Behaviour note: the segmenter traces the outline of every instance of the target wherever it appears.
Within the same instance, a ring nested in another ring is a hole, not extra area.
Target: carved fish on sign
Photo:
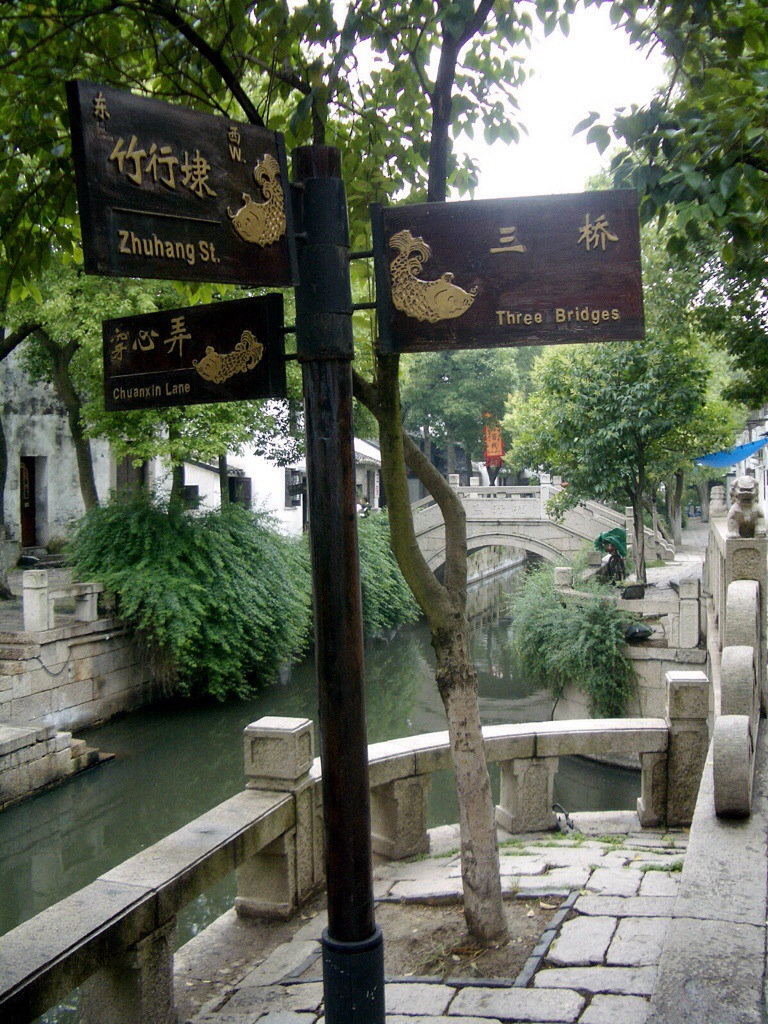
[[[227,209],[234,230],[244,241],[264,247],[273,243],[283,236],[286,230],[286,219],[284,209],[284,195],[280,180],[280,166],[275,158],[268,154],[255,166],[253,174],[254,179],[260,188],[265,201],[258,203],[247,193],[242,193],[243,205],[237,210]]]
[[[248,372],[254,368],[262,358],[264,347],[249,330],[244,330],[232,353],[223,354],[219,353],[211,346],[207,346],[205,356],[200,360],[193,360],[193,366],[197,372],[203,379],[216,384],[222,384],[235,374]]]
[[[468,292],[452,282],[454,274],[447,272],[436,280],[428,281],[418,278],[417,274],[431,256],[431,249],[423,238],[413,236],[409,230],[403,229],[390,238],[390,247],[398,251],[390,266],[392,302],[396,309],[418,320],[432,323],[459,317],[472,305],[478,290],[476,286]]]

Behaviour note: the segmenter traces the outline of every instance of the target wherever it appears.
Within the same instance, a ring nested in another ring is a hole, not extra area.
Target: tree
[[[593,113],[581,125],[602,151],[615,140],[619,147],[610,163],[615,185],[639,189],[642,220],[673,221],[668,237],[669,250],[677,254],[709,248],[720,251],[710,267],[713,287],[708,293],[712,312],[721,316],[720,343],[734,355],[738,373],[729,395],[757,407],[768,397],[768,372],[765,353],[766,227],[768,223],[768,142],[762,127],[765,120],[768,71],[768,27],[763,0],[709,0],[672,0],[666,4],[640,5],[630,1],[613,5],[613,13],[640,44],[661,44],[670,61],[669,85],[645,106],[618,112],[612,125],[597,124]]]
[[[448,472],[452,472],[452,450],[457,441],[464,450],[470,471],[472,460],[481,456],[483,449],[483,414],[488,413],[496,420],[501,420],[507,396],[514,390],[517,383],[517,372],[515,356],[512,350],[446,351],[416,355],[408,361],[401,388],[405,427],[413,432],[423,428],[429,440],[447,449]]]
[[[663,443],[694,414],[705,393],[707,372],[688,339],[582,346],[570,351],[546,350],[534,365],[534,390],[528,400],[513,401],[504,423],[512,442],[506,458],[513,467],[542,467],[558,471],[567,479],[569,499],[590,498],[628,503],[632,506],[635,537],[635,560],[638,581],[646,582],[643,511],[649,483],[660,468],[654,464],[654,454]]]
[[[671,64],[669,83],[645,108],[634,106],[618,115],[611,126],[597,124],[593,113],[581,125],[602,151],[614,139],[623,145],[613,158],[611,168],[617,183],[639,188],[642,198],[642,213],[646,221],[676,212],[678,224],[669,239],[673,250],[679,251],[686,241],[705,239],[713,228],[721,235],[726,261],[745,246],[764,239],[768,191],[768,145],[760,128],[765,116],[765,78],[768,71],[768,27],[762,0],[712,0],[706,3],[689,0],[640,5],[631,0],[612,5],[612,14],[641,45],[661,45]]]

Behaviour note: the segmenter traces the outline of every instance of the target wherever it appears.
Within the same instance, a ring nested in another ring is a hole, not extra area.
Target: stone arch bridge
[[[632,539],[632,520],[631,509],[621,514],[597,502],[587,501],[566,512],[562,520],[556,521],[547,516],[546,501],[560,490],[556,486],[545,483],[539,486],[519,487],[458,486],[456,490],[464,505],[467,517],[468,551],[496,545],[525,550],[552,562],[571,558],[601,533],[616,527],[626,530],[630,546]],[[443,521],[439,508],[430,496],[413,504],[415,534],[421,550],[433,570],[438,569],[445,561],[445,537]],[[674,547],[646,528],[646,558],[674,559]]]

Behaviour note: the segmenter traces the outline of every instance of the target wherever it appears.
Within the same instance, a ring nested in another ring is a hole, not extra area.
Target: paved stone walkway
[[[505,892],[526,897],[560,896],[566,898],[516,979],[386,978],[387,1024],[499,1024],[503,1022],[578,1024],[645,1024],[663,943],[678,890],[688,837],[682,831],[640,831],[634,814],[574,815],[576,827],[585,832],[501,838],[501,870]],[[322,983],[317,980],[324,913],[305,924],[261,962],[253,962],[197,1012],[186,1017],[188,1024],[313,1024],[323,1021]],[[460,870],[455,826],[432,831],[432,856],[423,860],[382,864],[375,872],[376,900],[433,901],[460,894]],[[604,835],[609,830],[628,826],[638,830]],[[184,973],[183,949],[178,958],[182,978]]]

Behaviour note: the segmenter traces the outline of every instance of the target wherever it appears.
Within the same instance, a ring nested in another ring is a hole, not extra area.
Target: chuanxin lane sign
[[[286,397],[286,387],[282,295],[270,295],[108,320],[102,324],[106,409],[116,411],[251,399]]]
[[[645,337],[636,192],[619,190],[539,197],[372,208],[380,346],[383,353],[614,340],[637,340]]]
[[[285,151],[282,136],[275,132],[81,80],[66,83],[86,272],[104,275],[260,285],[276,287],[296,284],[297,270]]]

